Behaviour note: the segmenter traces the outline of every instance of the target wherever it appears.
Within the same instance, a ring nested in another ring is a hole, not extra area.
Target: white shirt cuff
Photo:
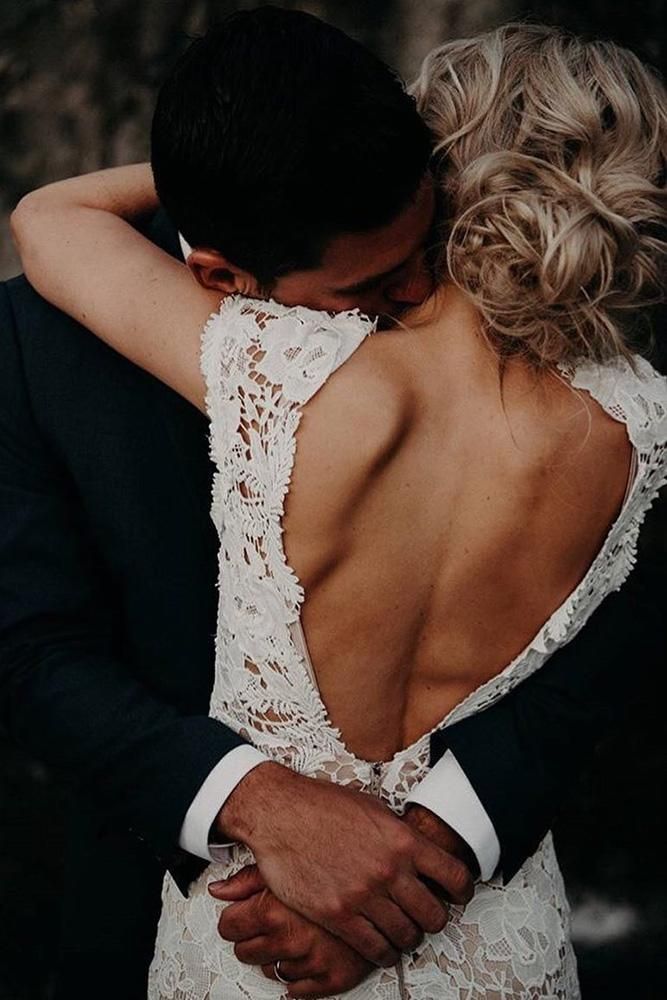
[[[244,744],[227,753],[212,770],[203,783],[186,813],[180,833],[179,845],[182,849],[207,861],[224,861],[228,857],[230,844],[209,844],[209,836],[211,827],[219,811],[241,780],[257,765],[269,761],[268,757],[249,744]]]
[[[424,779],[415,786],[405,801],[422,805],[438,816],[465,840],[477,858],[482,881],[488,881],[494,874],[500,861],[500,846],[494,826],[465,773],[449,749],[431,769]]]
[[[188,258],[192,252],[192,248],[185,239],[179,231],[178,234],[179,242],[185,263],[187,263]]]

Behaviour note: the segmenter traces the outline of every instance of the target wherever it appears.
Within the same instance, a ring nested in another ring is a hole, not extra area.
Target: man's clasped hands
[[[216,819],[216,830],[221,836],[246,843],[258,861],[226,880],[209,883],[208,890],[213,897],[229,904],[223,909],[217,926],[221,936],[234,944],[235,955],[244,963],[260,966],[268,978],[289,981],[288,994],[292,997],[321,997],[346,992],[361,982],[377,966],[392,967],[401,953],[416,948],[425,934],[441,931],[448,920],[448,903],[465,904],[472,898],[476,859],[463,840],[432,812],[415,804],[400,818],[375,797],[328,782],[301,776],[278,764],[264,763],[250,772],[230,797]]]

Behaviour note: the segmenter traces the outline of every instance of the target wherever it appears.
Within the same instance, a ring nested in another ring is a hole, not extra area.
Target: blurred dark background
[[[166,71],[191,38],[231,10],[257,6],[255,2],[189,0],[0,0],[0,279],[19,271],[8,232],[7,214],[25,192],[52,179],[147,158],[149,127],[155,92]],[[667,919],[665,810],[665,682],[663,675],[631,701],[633,665],[628,663],[629,720],[599,750],[592,770],[574,783],[555,834],[573,908],[573,927],[585,1000],[663,1000],[667,995]],[[68,808],[68,783],[10,745],[0,732],[0,1000],[47,1000],[60,881],[63,819]],[[640,4],[615,0],[569,0],[528,4],[506,0],[317,0],[275,5],[306,10],[333,22],[371,47],[410,79],[426,52],[439,41],[489,28],[514,17],[529,17],[622,42],[664,73],[667,67],[667,5],[665,0],[645,0]],[[667,550],[667,504],[655,505],[644,533],[641,558],[650,564],[656,602],[663,593]],[[664,369],[665,313],[655,320],[658,349],[652,360]]]

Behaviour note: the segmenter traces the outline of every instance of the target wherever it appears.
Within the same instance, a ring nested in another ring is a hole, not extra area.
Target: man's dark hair
[[[339,233],[368,231],[388,224],[407,206],[428,166],[432,139],[398,77],[372,53],[339,30],[304,12],[265,7],[233,14],[191,44],[160,89],[152,126],[152,163],[157,192],[171,219],[191,244],[217,250],[237,266],[253,274],[265,288],[289,271],[317,267],[327,243]]]

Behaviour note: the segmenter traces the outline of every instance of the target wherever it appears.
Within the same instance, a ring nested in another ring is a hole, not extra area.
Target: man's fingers
[[[441,898],[443,891],[440,886],[434,883],[435,891],[431,891],[419,877],[404,875],[392,889],[392,895],[396,903],[406,915],[410,917],[418,927],[431,934],[440,932],[446,924],[448,917],[448,911],[447,904]]]
[[[277,943],[268,936],[258,936],[238,942],[234,945],[234,954],[241,963],[252,965],[267,965],[281,958]]]
[[[432,844],[426,838],[422,838],[422,843],[415,856],[415,865],[420,873],[435,881],[445,892],[450,901],[463,905],[470,901],[474,892],[474,883],[471,873],[463,862]]]
[[[303,1000],[315,1000],[331,996],[331,992],[326,988],[323,989],[323,984],[317,980],[312,978],[307,978],[291,983],[287,988],[287,997]]]
[[[249,865],[228,879],[209,883],[207,887],[210,894],[218,899],[226,901],[238,901],[249,897],[265,888],[266,884],[256,865]]]
[[[268,916],[265,903],[268,890],[263,890],[249,899],[233,903],[224,909],[218,922],[218,930],[221,936],[228,941],[237,942],[267,934],[276,929]]]
[[[279,971],[282,977],[293,982],[307,978],[316,979],[316,974],[313,967],[314,963],[312,958],[306,957],[280,959]],[[270,972],[274,973],[274,964],[272,963]],[[323,987],[320,982],[320,989]]]
[[[289,986],[285,986],[288,997],[311,999],[331,997],[332,991],[327,983],[311,975],[302,969],[303,963],[284,961],[280,960],[280,972],[283,978],[290,980]],[[278,982],[273,963],[262,965],[262,971],[267,978]]]
[[[330,997],[334,995],[345,994],[351,989],[361,983],[372,971],[367,963],[359,964],[361,961],[356,954],[351,961],[345,954],[329,955],[327,959],[313,951],[306,957],[295,959],[280,959],[279,970],[281,977],[290,981],[285,987],[289,997]],[[275,961],[261,965],[265,977],[280,982],[275,974]]]
[[[404,910],[389,898],[371,899],[365,908],[365,914],[369,919],[387,938],[395,947],[400,952],[415,948],[423,938],[423,930],[403,911]]]
[[[339,937],[359,954],[373,964],[384,967],[389,967],[395,964],[399,958],[399,952],[375,926],[367,919],[361,916],[356,916],[346,920],[339,926],[330,925],[325,928],[333,934]]]
[[[265,962],[259,963],[262,967],[262,971],[266,977],[279,982],[278,978],[275,973],[275,962],[279,961],[279,970],[282,977],[294,982],[306,978],[315,978],[316,974],[312,967],[314,963],[306,957],[294,959],[286,958],[273,958]],[[323,987],[320,982],[320,989]]]
[[[260,936],[235,943],[234,950],[237,959],[245,964],[256,965],[265,965],[273,963],[279,959],[281,963],[281,970],[288,967],[289,962],[295,963],[299,960],[303,961],[308,951],[308,945],[295,939],[279,939],[274,936]],[[311,970],[301,967],[300,974],[302,975]],[[295,968],[295,979],[298,975],[299,971],[298,964]],[[286,978],[290,977],[290,972],[283,972]]]

